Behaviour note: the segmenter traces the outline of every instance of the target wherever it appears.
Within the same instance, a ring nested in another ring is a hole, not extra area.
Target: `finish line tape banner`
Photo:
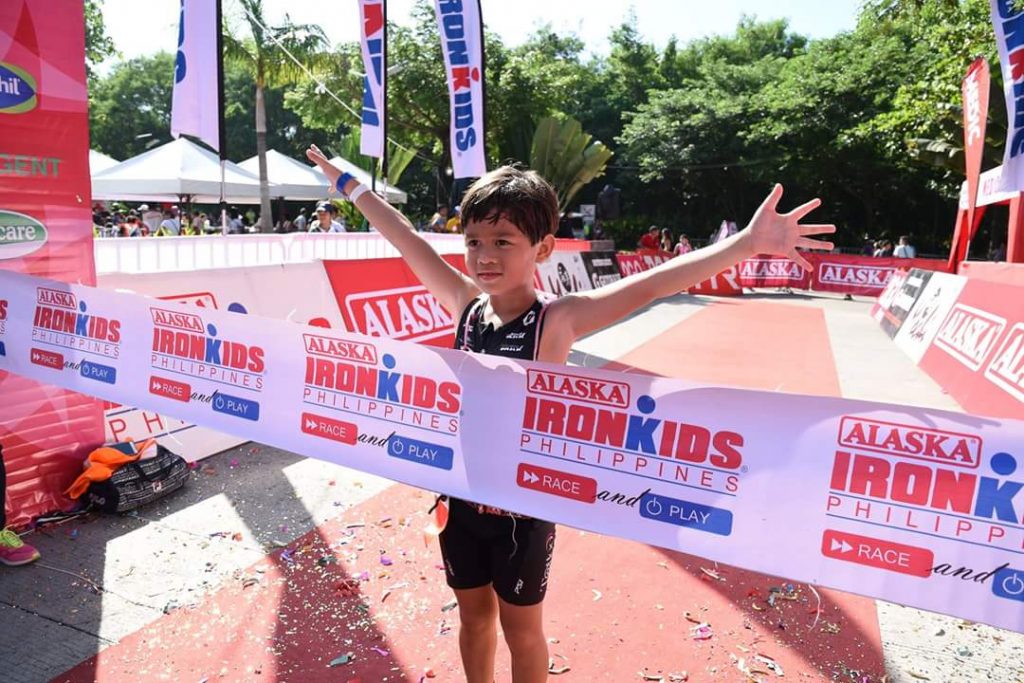
[[[144,297],[0,272],[0,368],[48,383],[149,410],[406,483],[597,532],[627,538],[763,572],[1024,631],[1024,477],[1017,464],[1024,455],[1024,423],[866,402],[700,386],[673,379],[510,360],[171,303]]]

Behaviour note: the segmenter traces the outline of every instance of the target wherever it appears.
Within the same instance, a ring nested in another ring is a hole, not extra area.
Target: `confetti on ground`
[[[693,640],[707,640],[713,637],[713,633],[710,624],[706,623],[703,623],[691,628],[691,632]]]
[[[592,589],[593,595],[593,601],[599,601],[602,597],[603,596],[602,592],[596,589]]]
[[[334,667],[347,664],[354,660],[354,655],[351,653],[346,653],[336,658],[329,663],[329,667]]]
[[[549,660],[549,664],[548,673],[552,675],[560,675],[569,672],[571,669],[568,658],[555,652]],[[556,659],[560,661],[561,665],[556,665]]]
[[[717,572],[713,570],[702,567],[701,566],[700,570],[704,575],[710,578],[718,581],[725,582],[726,579]]]

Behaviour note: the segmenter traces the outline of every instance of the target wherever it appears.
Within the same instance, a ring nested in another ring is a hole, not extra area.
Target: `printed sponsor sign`
[[[941,272],[922,271],[915,269],[901,278],[920,278],[925,284],[918,294],[915,302],[899,329],[895,337],[895,342],[915,363],[919,362],[930,345],[966,283],[966,278]]]
[[[620,272],[615,253],[608,251],[588,251],[579,253],[586,271],[592,288],[596,289],[607,284],[620,280],[622,276]]]
[[[47,241],[47,229],[39,220],[25,214],[0,209],[0,259],[11,259],[23,257],[41,248]]]
[[[402,259],[390,258],[324,262],[324,268],[341,311],[345,329],[374,337],[411,341],[449,348],[453,346],[455,318],[462,312],[450,312],[444,309],[437,300],[418,280]],[[445,255],[445,260],[458,269],[465,271],[465,258],[460,255]]]
[[[900,286],[891,292],[891,298],[887,297],[887,304],[879,321],[882,328],[890,338],[895,338],[910,313],[931,276],[928,271],[914,270],[908,272],[902,270],[899,279]]]
[[[1017,322],[1004,337],[1002,343],[985,369],[985,377],[1024,405],[1024,322]]]
[[[195,306],[199,309],[220,310],[310,324],[318,327],[340,329],[345,326],[321,262],[231,269],[212,269],[180,273],[107,273],[98,278],[103,287],[153,296],[165,302],[167,307],[175,311],[179,305]],[[237,445],[243,440],[159,414],[113,403],[105,411],[106,441],[117,441],[130,437],[138,440],[152,438],[177,452],[187,453],[191,459],[200,459]],[[174,378],[158,376],[155,391],[169,398],[189,401],[192,387],[186,382],[177,382]],[[302,292],[302,297],[295,297],[294,292]]]
[[[810,276],[799,264],[786,258],[778,257],[759,256],[754,258],[744,260],[738,264],[740,285],[744,287],[792,287],[806,289],[810,287]]]
[[[0,272],[7,312],[6,343],[15,352],[0,357],[0,368],[238,435],[435,491],[567,525],[678,550],[751,569],[1024,631],[1024,612],[1014,609],[1024,578],[1018,560],[1024,540],[1024,481],[1021,468],[1024,422],[848,400],[697,386],[672,379],[520,361],[192,307],[178,307],[131,295]],[[50,320],[65,324],[85,300],[88,314],[120,321],[120,353],[101,362],[116,370],[116,383],[97,381],[67,368],[92,359],[78,343],[40,350],[63,355],[63,370],[54,370],[46,355],[33,356],[32,322],[40,305],[63,312]],[[988,357],[1018,357],[1018,341],[996,343]],[[992,369],[1003,378],[1013,360]],[[778,434],[795,435],[780,450]],[[968,283],[962,295],[976,308]]]
[[[584,263],[582,254],[588,252],[568,251],[554,251],[546,261],[537,264],[537,272],[544,290],[560,297],[567,294],[594,289],[590,276]]]
[[[38,103],[36,81],[28,71],[14,64],[0,61],[0,114],[21,114],[34,110]]]
[[[957,276],[960,280],[960,291],[955,303],[949,307],[931,343],[920,358],[919,366],[935,379],[966,411],[978,415],[1024,418],[1024,399],[1020,387],[1022,372],[1021,336],[1024,323],[1024,287]]]

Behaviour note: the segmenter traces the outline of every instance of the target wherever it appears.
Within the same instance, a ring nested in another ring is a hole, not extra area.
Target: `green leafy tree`
[[[234,30],[225,32],[224,39],[225,57],[247,67],[255,81],[255,124],[257,153],[259,157],[261,208],[259,223],[261,231],[269,232],[272,220],[266,158],[267,142],[267,118],[265,92],[268,87],[279,87],[302,78],[303,69],[292,61],[293,57],[303,64],[313,64],[319,57],[326,43],[323,32],[318,26],[310,24],[294,24],[286,17],[284,23],[278,26],[269,26],[264,15],[262,0],[239,0],[243,13],[243,23],[249,34],[239,39],[246,31]]]
[[[137,155],[157,143],[169,141],[171,93],[174,69],[174,59],[168,52],[160,52],[154,55],[135,58],[115,65],[107,76],[97,79],[90,91],[90,120],[91,142],[93,148],[120,159]]]
[[[85,0],[84,5],[86,64],[87,75],[91,85],[95,75],[95,67],[106,59],[117,54],[116,47],[111,37],[107,34],[102,12],[102,0]]]

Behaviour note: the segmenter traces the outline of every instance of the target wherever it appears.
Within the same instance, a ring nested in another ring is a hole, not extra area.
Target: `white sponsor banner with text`
[[[516,361],[189,306],[0,272],[0,290],[6,317],[0,369],[178,418],[399,481],[596,532],[624,537],[751,569],[1024,631],[1024,491],[1018,463],[1024,456],[1024,422],[849,400],[700,386],[672,379]]]
[[[172,304],[187,304],[206,309],[228,311],[243,315],[249,314],[336,329],[345,328],[322,263],[198,270],[189,273],[173,272],[137,274],[127,273],[110,273],[99,275],[99,287],[151,296]],[[192,460],[204,458],[242,443],[247,439],[215,431],[165,415],[109,401],[105,409],[105,428],[108,441],[156,439],[168,448]]]

